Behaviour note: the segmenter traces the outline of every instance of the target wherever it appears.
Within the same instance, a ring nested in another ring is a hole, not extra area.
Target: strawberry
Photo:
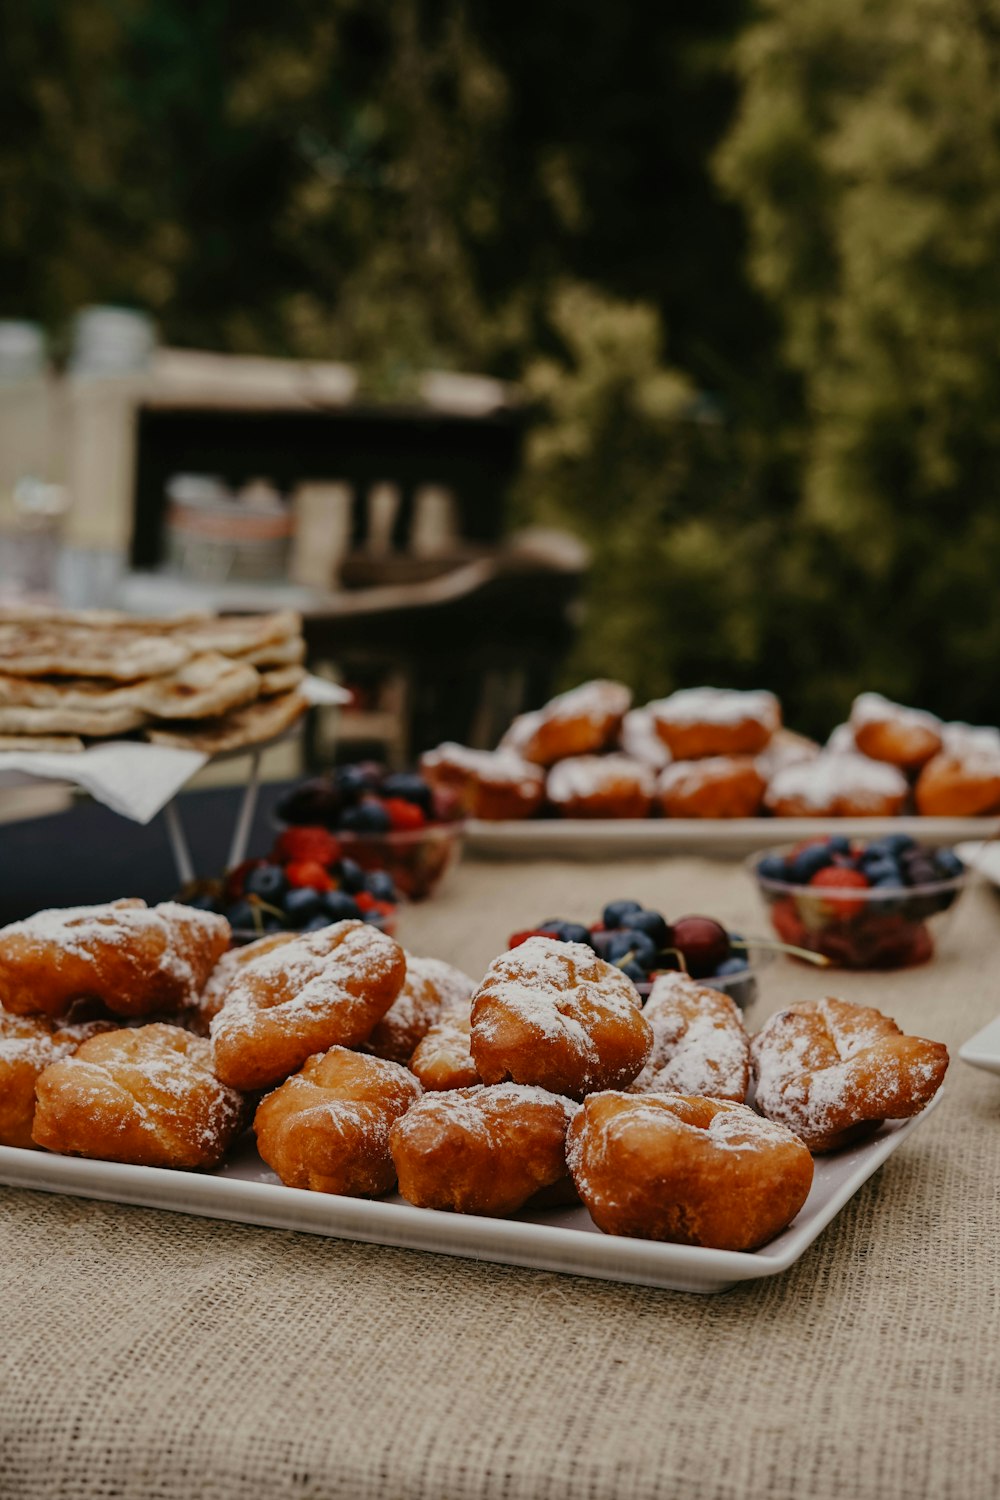
[[[315,862],[322,866],[330,866],[339,856],[340,850],[337,840],[327,829],[317,826],[295,826],[285,829],[275,842],[271,857],[276,862],[287,865],[304,862]]]
[[[809,888],[821,888],[838,894],[822,907],[824,913],[832,918],[846,920],[861,914],[866,908],[867,902],[862,898],[853,898],[838,893],[870,888],[870,884],[863,872],[851,868],[831,865],[817,871],[808,882]]]
[[[427,820],[423,809],[414,803],[399,797],[383,798],[382,804],[390,819],[391,828],[395,831],[409,831],[424,828]]]
[[[285,874],[290,886],[297,888],[308,888],[316,891],[325,892],[333,889],[333,881],[324,866],[316,860],[299,860],[286,865]]]
[[[354,894],[353,898],[359,909],[366,912],[370,912],[376,910],[379,904],[376,898],[368,891],[363,890]]]

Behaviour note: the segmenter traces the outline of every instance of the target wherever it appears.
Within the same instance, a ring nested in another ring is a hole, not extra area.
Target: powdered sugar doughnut
[[[537,712],[539,722],[520,748],[527,760],[542,766],[549,766],[568,757],[595,754],[605,749],[613,743],[632,700],[631,691],[621,683],[605,679],[594,679],[554,698]]]
[[[192,1006],[177,1022],[200,1035],[208,1035],[211,1022],[222,1008],[227,994],[244,965],[265,953],[296,938],[297,932],[290,931],[271,934],[238,948],[231,948],[223,954],[209,976],[204,988]]]
[[[641,818],[648,815],[652,802],[655,776],[646,765],[623,754],[576,756],[559,762],[549,772],[546,783],[546,797],[551,806],[563,816],[571,818]]]
[[[287,1186],[348,1196],[377,1196],[392,1189],[396,1175],[389,1149],[390,1128],[421,1095],[420,1085],[410,1072],[395,1062],[333,1046],[326,1054],[309,1058],[302,1069],[265,1097],[256,1111],[254,1126],[260,1155]]]
[[[649,705],[656,728],[675,760],[691,760],[720,755],[753,755],[763,750],[781,724],[780,706],[776,697],[768,691],[742,691],[704,687],[678,691]]]
[[[909,789],[905,778],[897,768],[858,754],[823,754],[813,760],[780,770],[767,788],[764,801],[769,810],[779,816],[799,817],[838,816],[892,816],[902,811]]]
[[[830,1151],[873,1134],[886,1119],[902,1119],[919,1113],[937,1093],[948,1065],[948,1050],[943,1044],[903,1034],[895,1022],[874,1009],[830,998],[793,1005],[771,1017],[750,1043],[756,1083],[756,1108],[793,1131],[814,1153]]]
[[[634,1093],[672,1093],[744,1101],[750,1078],[750,1044],[738,1008],[729,996],[707,987],[680,973],[667,973],[656,978],[642,1014],[654,1033],[650,1058],[627,1092]]]
[[[756,767],[766,782],[770,781],[779,770],[815,759],[820,754],[820,747],[815,741],[787,729],[779,729],[765,748],[756,758]],[[849,732],[851,743],[850,747],[853,751],[853,736]]]
[[[74,1054],[50,1065],[38,1078],[33,1140],[48,1150],[105,1160],[174,1168],[209,1168],[217,1164],[245,1125],[245,1105],[240,1093],[222,1084],[213,1072],[210,1042],[174,1026],[157,1023],[134,1028],[116,1030],[89,1038]]]
[[[539,1193],[546,1190],[548,1201],[573,1197],[565,1160],[565,1133],[577,1107],[569,1100],[534,1087],[505,1083],[489,1087],[480,1086],[426,1095],[390,1130],[390,1146],[402,1196],[417,1206],[483,1215],[504,1215],[514,1212]]]
[[[576,1099],[597,1088],[620,1087],[632,1082],[648,1059],[653,1035],[641,1012],[638,991],[620,970],[598,958],[589,946],[536,936],[494,960],[472,1000],[471,1051],[479,1076],[488,1084],[511,1081],[539,1086]]]
[[[829,736],[824,749],[825,754],[857,754],[858,752],[853,730],[849,724],[843,723],[836,726]]]
[[[673,762],[661,772],[657,782],[657,799],[664,816],[682,818],[745,818],[755,816],[759,811],[766,784],[754,758],[748,756],[711,756],[701,760]]]
[[[471,1052],[471,1016],[451,1012],[430,1027],[410,1058],[409,1067],[426,1091],[452,1090],[471,1086],[481,1082]]]
[[[670,752],[658,733],[648,707],[630,709],[624,716],[619,734],[619,746],[622,752],[650,767],[655,772],[662,770],[671,760]]]
[[[523,759],[525,749],[542,723],[542,713],[539,709],[515,716],[496,746],[498,752],[509,751]]]
[[[544,773],[511,750],[476,751],[449,741],[421,756],[420,769],[432,786],[449,789],[456,794],[463,809],[469,816],[488,821],[516,820],[530,817],[540,806],[544,797]]]
[[[12,1013],[61,1015],[78,999],[98,999],[116,1015],[135,1017],[175,1012],[195,1003],[212,969],[230,942],[230,924],[221,916],[169,901],[150,909],[142,899],[125,899],[101,905],[41,911],[0,931],[0,1004]]]
[[[1000,730],[955,723],[943,725],[943,749],[922,768],[915,787],[915,799],[918,812],[926,816],[970,817],[1000,812]]]
[[[634,1095],[604,1091],[586,1099],[567,1135],[567,1158],[575,1184],[595,1223],[606,1233],[735,1251],[752,1250],[766,1243],[790,1223],[805,1202],[812,1184],[813,1164],[808,1151],[791,1131],[762,1118],[742,1104],[675,1094]]]
[[[446,1012],[461,1011],[468,1015],[470,998],[476,982],[454,966],[435,958],[418,958],[406,952],[406,977],[401,991],[389,1010],[376,1024],[366,1044],[367,1050],[379,1057],[407,1064],[429,1028]]]
[[[894,703],[875,692],[866,692],[855,698],[849,720],[857,747],[864,755],[895,765],[906,771],[916,771],[942,748],[941,721],[931,714]]]
[[[61,1026],[45,1016],[19,1016],[0,1010],[0,1145],[30,1149],[35,1147],[31,1132],[35,1113],[35,1086],[39,1075],[52,1063],[72,1054],[88,1038],[103,1031],[118,1029],[114,1023],[103,1021]]]
[[[244,964],[228,991],[224,1005],[210,1025],[217,1076],[234,1087],[251,1090],[272,1086],[299,1069],[309,1056],[336,1046],[356,1047],[367,1040],[378,1020],[388,1011],[406,979],[403,948],[376,927],[357,921],[344,921],[314,932],[298,934],[292,942],[276,946]]]

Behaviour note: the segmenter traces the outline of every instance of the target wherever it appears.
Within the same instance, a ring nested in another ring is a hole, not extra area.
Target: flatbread
[[[67,734],[101,738],[129,733],[147,723],[147,715],[141,710],[126,705],[106,712],[98,712],[84,708],[46,707],[33,707],[0,705],[0,734],[31,735]]]
[[[135,681],[175,671],[195,654],[179,634],[168,636],[127,628],[22,621],[18,622],[0,622],[0,673],[31,677],[48,675],[109,678],[118,681]]]
[[[259,671],[260,697],[267,698],[289,691],[299,685],[307,674],[301,666],[291,665],[273,669]]]
[[[217,651],[227,655],[239,655],[255,651],[274,642],[282,642],[301,633],[301,617],[293,611],[281,611],[270,614],[219,617],[177,632],[177,638],[190,646],[196,652]]]
[[[260,679],[254,667],[216,653],[206,653],[185,663],[177,672],[136,683],[117,684],[104,679],[76,678],[25,678],[0,673],[0,709],[7,707],[83,711],[93,714],[117,714],[126,709],[165,719],[197,719],[217,716],[256,699],[260,690]]]
[[[137,616],[114,610],[86,609],[64,609],[40,605],[21,604],[0,606],[0,623],[56,624],[106,629],[123,629],[145,633],[159,633],[185,628],[211,620],[215,617],[208,610],[190,610],[167,617]]]
[[[143,735],[151,743],[199,751],[211,756],[259,744],[276,738],[293,725],[308,708],[308,702],[301,693],[294,691],[280,696],[257,701],[216,720],[204,721],[196,726],[182,723],[149,727]]]
[[[306,650],[305,642],[300,635],[291,635],[284,639],[275,641],[250,651],[240,654],[239,659],[259,668],[271,668],[281,666],[301,664],[305,660]]]
[[[10,734],[0,734],[0,752],[10,751],[57,753],[78,753],[83,751],[85,747],[83,741],[78,736],[64,735],[41,736]]]

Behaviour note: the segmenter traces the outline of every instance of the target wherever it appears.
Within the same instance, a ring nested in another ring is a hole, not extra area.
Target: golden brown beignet
[[[377,1196],[389,1191],[397,1177],[389,1149],[389,1129],[422,1094],[418,1080],[398,1063],[333,1046],[325,1055],[310,1057],[303,1068],[262,1100],[253,1119],[260,1155],[287,1186],[349,1196]]]
[[[662,1092],[728,1099],[741,1104],[745,1099],[750,1077],[750,1043],[738,1008],[730,996],[705,986],[680,973],[666,973],[656,979],[642,1013],[653,1032],[653,1048],[648,1062],[627,1091],[634,1093]]]
[[[471,1052],[471,1016],[454,1013],[446,1016],[431,1026],[411,1057],[409,1067],[426,1091],[452,1090],[471,1086],[481,1082]]]
[[[510,1084],[479,1086],[426,1095],[391,1127],[390,1146],[402,1196],[417,1206],[483,1215],[503,1215],[515,1212],[538,1192],[566,1185],[565,1135],[577,1107],[570,1101],[539,1088]]]
[[[210,1025],[217,1075],[231,1086],[252,1091],[276,1085],[299,1069],[309,1057],[335,1046],[356,1047],[368,1039],[377,1021],[389,1010],[405,980],[405,957],[401,946],[374,926],[351,919],[313,932],[297,934],[294,941],[274,946],[244,963],[228,990],[224,1005]]]
[[[0,1010],[0,1145],[35,1149],[31,1133],[35,1112],[35,1087],[37,1079],[48,1065],[71,1054],[89,1037],[106,1030],[117,1029],[116,1023],[97,1021],[71,1025],[61,1025],[44,1016],[19,1016]]]
[[[244,966],[262,955],[296,938],[298,934],[292,931],[271,934],[237,948],[231,948],[222,955],[208,977],[201,994],[179,1022],[200,1035],[208,1036],[211,1022],[222,1008],[229,990]]]
[[[566,818],[645,818],[650,812],[654,787],[654,775],[647,765],[619,752],[607,755],[579,756],[561,761],[550,770],[546,784],[546,796],[552,808]]]
[[[366,1044],[367,1049],[376,1056],[408,1064],[417,1046],[429,1030],[446,1012],[463,1010],[468,1015],[469,1001],[476,984],[470,977],[452,965],[434,958],[422,958],[406,953],[406,978],[399,994],[387,1013],[377,1023]]]
[[[466,815],[488,821],[520,820],[531,816],[540,806],[544,797],[544,776],[541,770],[512,751],[500,750],[493,752],[476,750],[451,742],[446,742],[421,756],[420,770],[432,786],[453,793]]]
[[[632,701],[631,691],[623,684],[609,679],[593,679],[555,697],[536,712],[530,732],[522,734],[520,752],[526,760],[547,767],[567,758],[596,754],[610,746],[614,741]]]
[[[873,1134],[886,1119],[901,1119],[917,1114],[929,1103],[942,1083],[948,1064],[948,1050],[943,1044],[902,1033],[895,1022],[878,1011],[831,998],[794,1005],[774,1014],[750,1042],[756,1085],[755,1107],[764,1115],[789,1127],[815,1153],[831,1151]]]
[[[713,756],[698,761],[673,762],[664,769],[657,781],[657,799],[664,816],[682,818],[746,818],[758,815],[766,785],[765,780],[752,756]]]
[[[656,728],[675,760],[688,761],[713,756],[754,755],[764,749],[781,725],[781,711],[777,698],[768,691],[743,691],[705,687],[681,690],[648,705]]]
[[[634,1079],[647,1061],[652,1045],[652,1033],[641,1012],[638,992],[622,971],[600,959],[588,946],[535,936],[494,960],[472,1000],[471,1051],[478,1073],[487,1085],[507,1081],[534,1085],[576,1099],[600,1088],[624,1087]]]
[[[216,1165],[244,1126],[247,1110],[242,1095],[221,1083],[213,1072],[210,1042],[172,1025],[158,1023],[103,1033],[85,1041],[73,1055],[50,1065],[38,1078],[33,1140],[50,1151],[104,1160],[171,1168],[209,1168]]]
[[[859,695],[852,704],[849,722],[858,751],[873,759],[893,764],[905,772],[916,771],[942,749],[942,722],[929,713],[894,703],[877,693],[867,692]]]
[[[775,774],[768,786],[764,801],[768,810],[780,817],[875,817],[894,816],[902,811],[908,795],[908,783],[898,768],[859,754],[827,751],[811,760],[786,766]]]
[[[230,940],[230,927],[224,917],[169,901],[149,909],[141,899],[127,899],[96,906],[47,910],[0,930],[0,1004],[13,1013],[61,1015],[79,998],[97,999],[118,1016],[136,1017],[175,1012],[193,1004]]]
[[[813,1175],[812,1156],[792,1132],[761,1117],[742,1104],[673,1094],[633,1095],[609,1092],[589,1096],[567,1133],[567,1157],[579,1194],[599,1228],[607,1233],[734,1251],[752,1250],[768,1242],[791,1222],[808,1197]]]

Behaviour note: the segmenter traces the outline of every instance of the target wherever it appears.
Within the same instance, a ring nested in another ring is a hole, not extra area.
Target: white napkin
[[[115,812],[140,824],[148,824],[210,758],[203,752],[130,741],[112,741],[94,744],[80,753],[0,751],[0,787],[24,785],[39,781],[55,781],[78,786]],[[312,705],[340,705],[350,700],[350,694],[337,685],[311,675],[301,683],[301,690]]]

